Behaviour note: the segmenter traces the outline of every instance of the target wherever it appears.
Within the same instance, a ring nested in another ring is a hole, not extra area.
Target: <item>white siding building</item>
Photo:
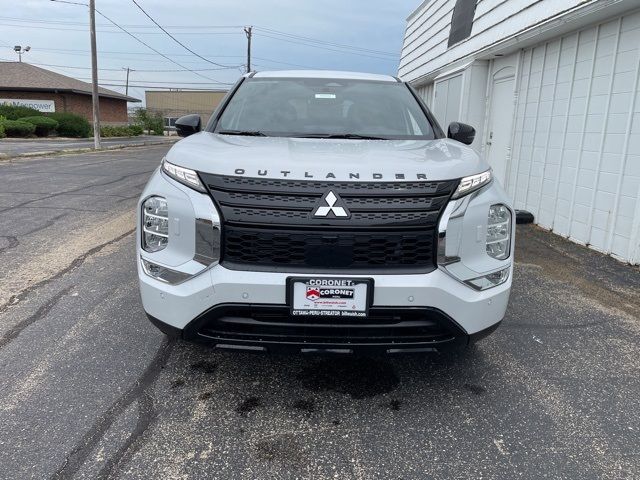
[[[635,264],[640,263],[640,45],[640,0],[425,0],[408,19],[398,75],[416,87],[446,131],[448,123],[457,120],[473,125],[478,132],[473,146],[485,155],[498,178],[514,201],[516,208],[531,211],[539,225],[577,242]]]

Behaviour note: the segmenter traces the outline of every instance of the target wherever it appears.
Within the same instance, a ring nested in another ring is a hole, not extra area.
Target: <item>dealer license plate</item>
[[[326,278],[289,278],[291,312],[293,316],[321,316],[344,317],[366,317],[373,286],[372,279]]]

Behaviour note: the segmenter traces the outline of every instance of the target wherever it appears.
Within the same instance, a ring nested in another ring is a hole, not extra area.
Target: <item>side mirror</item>
[[[460,142],[464,144],[469,145],[473,142],[476,134],[475,129],[470,125],[458,122],[451,122],[448,127],[448,132],[447,137]]]
[[[191,115],[186,115],[179,118],[175,121],[175,125],[178,135],[182,137],[186,137],[193,134],[201,131],[201,120],[200,115],[196,114],[189,114]]]

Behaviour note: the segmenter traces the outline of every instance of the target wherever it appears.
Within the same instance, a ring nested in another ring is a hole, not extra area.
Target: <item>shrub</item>
[[[27,117],[20,118],[20,121],[28,122],[35,126],[35,133],[37,136],[44,137],[48,136],[50,133],[58,128],[58,123],[55,119],[47,117],[41,116],[33,116]]]
[[[142,135],[144,130],[143,130],[142,126],[138,125],[130,125],[128,126],[130,133],[131,131],[131,135],[137,136],[138,135]]]
[[[159,116],[155,118],[154,118],[150,126],[150,133],[157,135],[163,135],[164,133],[164,122],[163,117]]]
[[[103,137],[110,137],[127,136],[128,134],[126,127],[122,126],[102,126],[101,128],[100,135]]]
[[[4,116],[0,115],[0,138],[2,138],[6,137],[5,129],[4,127],[4,123],[3,123],[6,119]]]
[[[136,124],[141,126],[145,130],[146,130],[153,134],[160,135],[164,135],[164,119],[160,113],[150,113],[147,109],[141,108],[136,111],[135,118]]]
[[[71,113],[57,112],[46,115],[49,117],[57,121],[59,125],[56,129],[58,135],[68,137],[82,137],[80,138],[88,137],[91,131],[91,126],[86,119],[78,115]]]
[[[128,126],[105,126],[101,127],[101,136],[106,137],[133,136],[139,135],[143,132],[142,127],[136,125],[132,125]]]
[[[0,105],[0,116],[4,116],[8,120],[17,120],[22,117],[33,116],[39,116],[43,114],[37,110],[27,107],[22,106]]]
[[[36,128],[33,124],[19,120],[4,120],[3,123],[6,135],[10,137],[26,137],[34,134]]]

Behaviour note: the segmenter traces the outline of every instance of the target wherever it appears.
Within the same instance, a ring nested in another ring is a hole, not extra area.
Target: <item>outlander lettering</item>
[[[379,173],[372,173],[367,177],[358,172],[350,172],[345,176],[344,180],[351,179],[364,179],[369,178],[373,180],[408,180],[412,179],[419,180],[427,180],[427,175],[423,173],[408,174],[402,173],[385,174]],[[308,178],[335,179],[341,180],[340,179],[337,173],[330,172],[315,174],[305,171],[303,177]],[[278,177],[287,178],[293,171],[273,171],[273,178]],[[242,168],[237,168],[233,171],[235,175],[244,176],[252,176],[247,174],[247,170]],[[268,176],[272,174],[269,170],[259,169],[254,173],[258,176]]]
[[[412,87],[390,76],[344,72],[290,71],[248,73],[234,86],[203,129],[198,115],[188,115],[175,121],[178,133],[187,138],[173,145],[149,181],[138,204],[137,265],[142,302],[149,319],[166,334],[224,349],[269,352],[378,353],[431,352],[469,344],[494,331],[504,316],[510,293],[514,253],[514,213],[509,201],[484,160],[470,146],[476,132],[468,125],[452,122],[447,136]]]

